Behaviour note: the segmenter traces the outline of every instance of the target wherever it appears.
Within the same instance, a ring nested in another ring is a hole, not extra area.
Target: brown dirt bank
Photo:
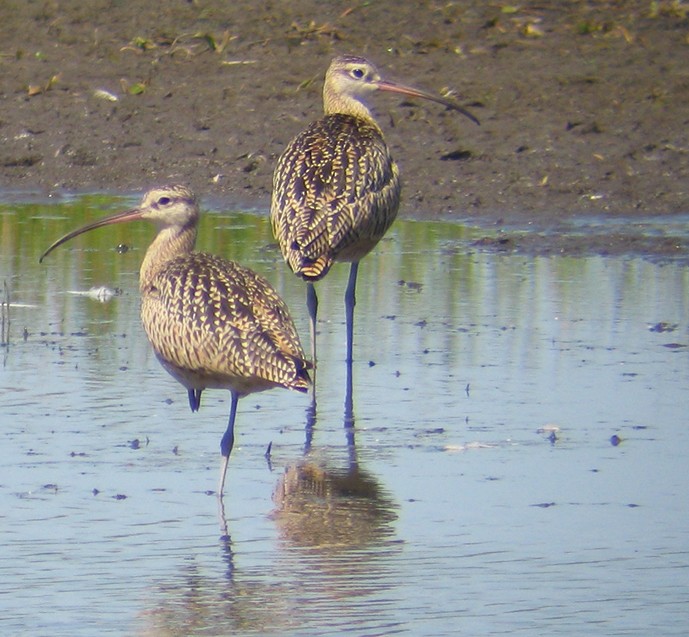
[[[401,216],[439,216],[547,230],[551,241],[561,220],[572,215],[643,216],[689,212],[689,21],[687,5],[672,1],[554,1],[515,3],[468,0],[453,2],[353,2],[304,0],[261,2],[211,0],[158,2],[119,0],[19,0],[0,4],[0,189],[32,191],[139,191],[151,185],[175,181],[187,183],[207,198],[267,209],[274,161],[292,135],[321,113],[320,81],[332,55],[343,52],[362,54],[376,62],[385,76],[438,92],[451,89],[482,121],[481,128],[433,104],[413,103],[389,96],[375,96],[374,107],[402,171],[404,190]],[[684,243],[665,239],[658,246],[661,252],[686,251]]]

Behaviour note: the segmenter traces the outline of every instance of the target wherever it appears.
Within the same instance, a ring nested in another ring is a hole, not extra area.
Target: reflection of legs
[[[312,399],[306,409],[305,441],[304,446],[304,454],[308,454],[311,450],[314,430],[317,420],[317,406],[315,392],[315,386],[312,395]]]
[[[218,496],[222,498],[223,494],[226,473],[229,461],[229,457],[233,447],[234,441],[234,424],[239,396],[236,392],[231,391],[231,404],[229,421],[228,426],[221,440],[221,452],[223,459],[221,466],[221,474],[218,492]]]
[[[354,445],[354,425],[355,425],[353,409],[353,390],[352,367],[352,362],[348,361],[346,364],[346,386],[344,406],[344,427],[348,446],[351,447]]]
[[[355,292],[358,267],[358,262],[353,262],[351,265],[349,279],[345,295],[346,326],[347,338],[347,355],[346,359],[347,363],[351,365],[353,358],[353,322],[354,308],[356,304],[356,299]]]

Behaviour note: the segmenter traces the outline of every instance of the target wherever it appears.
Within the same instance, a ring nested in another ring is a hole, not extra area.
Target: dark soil
[[[292,136],[321,113],[321,78],[332,56],[345,52],[364,55],[377,64],[383,76],[439,93],[449,91],[481,120],[481,127],[435,104],[412,102],[389,95],[375,96],[373,107],[401,168],[404,187],[402,217],[449,217],[509,228],[533,228],[532,240],[502,236],[500,241],[536,250],[581,252],[587,237],[559,242],[557,230],[563,219],[580,216],[641,218],[689,212],[689,5],[674,1],[634,0],[506,3],[469,0],[450,2],[231,1],[17,0],[0,3],[0,189],[37,193],[99,191],[130,192],[169,182],[188,183],[205,199],[268,210],[274,161]],[[671,256],[687,250],[686,242],[663,236],[643,242],[643,250]],[[612,243],[623,253],[634,247],[622,231]]]

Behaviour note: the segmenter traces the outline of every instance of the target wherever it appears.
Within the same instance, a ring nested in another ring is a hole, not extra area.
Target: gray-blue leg
[[[356,282],[359,262],[353,262],[351,265],[349,279],[345,295],[346,326],[347,340],[347,350],[346,363],[351,364],[353,360],[353,322],[354,308],[356,304]]]
[[[228,426],[221,440],[221,452],[223,459],[221,466],[221,473],[218,493],[218,497],[222,497],[223,493],[226,474],[230,456],[234,443],[234,425],[239,397],[236,392],[231,392],[231,405]]]
[[[311,357],[315,372],[317,364],[316,347],[316,327],[318,304],[318,300],[314,283],[307,281],[307,297],[306,302],[310,320],[311,353]]]

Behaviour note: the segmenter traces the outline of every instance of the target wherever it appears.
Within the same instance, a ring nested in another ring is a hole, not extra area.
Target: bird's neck
[[[143,290],[148,287],[161,269],[169,262],[177,257],[189,254],[193,251],[197,234],[197,229],[195,223],[184,227],[165,227],[160,230],[147,250],[140,271],[140,288]]]
[[[351,96],[334,91],[325,85],[323,95],[323,102],[325,115],[340,114],[347,115],[361,119],[374,126],[379,128],[369,108],[361,101]]]

